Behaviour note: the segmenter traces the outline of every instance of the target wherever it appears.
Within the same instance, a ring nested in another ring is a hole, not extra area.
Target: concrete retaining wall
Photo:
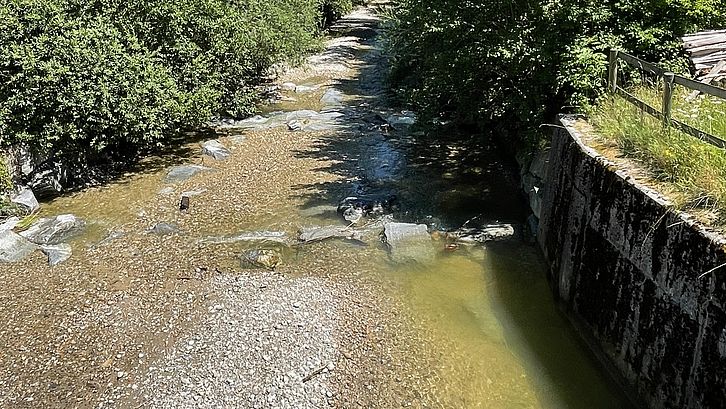
[[[563,118],[564,129],[557,130],[553,137],[541,208],[538,240],[551,267],[550,280],[554,291],[567,312],[597,352],[608,361],[620,379],[630,386],[637,399],[654,408],[726,408],[726,266],[698,278],[704,273],[726,263],[726,241],[723,237],[710,233],[683,214],[668,210],[667,201],[651,190],[637,183],[611,163],[583,144],[570,119]]]

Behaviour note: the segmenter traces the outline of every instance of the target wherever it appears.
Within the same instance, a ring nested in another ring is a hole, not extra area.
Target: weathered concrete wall
[[[550,280],[554,290],[572,319],[601,356],[605,356],[619,377],[631,386],[637,398],[653,408],[726,408],[726,267],[717,269],[699,279],[700,275],[726,263],[726,239],[708,232],[683,214],[667,210],[667,201],[651,190],[639,184],[582,143],[570,119],[562,118],[565,128],[555,132],[551,146],[546,185],[541,206],[538,240],[551,267]]]

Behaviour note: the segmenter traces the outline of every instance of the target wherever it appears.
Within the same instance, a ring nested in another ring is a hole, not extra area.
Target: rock
[[[302,131],[304,126],[303,127],[303,123],[299,120],[292,120],[287,123],[288,129],[293,132],[298,131]]]
[[[426,225],[422,224],[400,223],[385,223],[383,239],[390,251],[391,259],[397,263],[401,263],[413,261],[425,263],[432,262],[435,256],[434,247]]]
[[[32,226],[25,231],[19,234],[35,244],[50,245],[59,244],[66,241],[81,232],[85,226],[84,222],[73,215],[69,214],[65,214],[49,218],[43,218],[34,223]]]
[[[285,232],[267,231],[259,231],[257,232],[243,232],[233,236],[213,237],[209,237],[199,240],[199,243],[206,244],[226,244],[240,242],[258,242],[263,243],[267,242],[280,243],[287,243],[287,236]]]
[[[231,156],[231,152],[222,144],[216,140],[210,140],[202,143],[202,150],[203,154],[210,156],[216,160],[224,160]]]
[[[330,239],[337,238],[347,239],[351,240],[362,241],[361,233],[345,227],[330,225],[332,226],[314,227],[302,228],[299,233],[299,242],[308,243],[318,242]]]
[[[320,101],[324,106],[338,106],[342,105],[344,96],[344,94],[340,91],[336,89],[332,88],[326,91],[321,98]]]
[[[65,261],[71,257],[72,253],[72,249],[70,245],[65,243],[55,245],[44,245],[40,246],[41,251],[48,257],[48,262],[50,266],[54,266]]]
[[[280,252],[270,249],[261,249],[259,250],[251,250],[243,253],[241,263],[242,267],[251,266],[261,268],[265,268],[273,270],[281,263],[282,259]]]
[[[462,228],[453,232],[453,236],[456,237],[457,241],[468,244],[480,244],[493,241],[498,241],[507,240],[513,238],[515,234],[515,230],[513,226],[509,224],[503,224],[499,225],[490,225],[479,228]]]
[[[295,91],[297,87],[295,83],[290,82],[286,82],[282,84],[281,84],[280,88],[284,91]]]
[[[173,187],[172,187],[169,186],[162,189],[158,192],[159,195],[163,195],[164,196],[173,194],[175,190]]]
[[[165,183],[177,183],[185,181],[189,179],[195,175],[199,173],[211,170],[212,169],[207,167],[196,165],[183,165],[172,167],[165,179]]]
[[[366,217],[390,213],[398,209],[397,197],[392,195],[384,197],[349,197],[344,199],[339,205],[337,211],[346,220],[353,223],[357,223],[361,218]]]
[[[22,190],[19,194],[11,198],[11,202],[14,203],[19,204],[25,207],[32,213],[38,210],[40,206],[32,190],[27,188]]]
[[[12,230],[20,223],[21,219],[16,216],[14,216],[7,219],[1,224],[0,225],[0,232],[8,230]]]
[[[0,262],[17,262],[22,260],[38,249],[38,246],[32,243],[25,238],[9,230],[0,231]]]
[[[234,135],[227,138],[233,143],[236,144],[240,144],[246,141],[246,136],[242,135]]]
[[[178,226],[174,224],[161,222],[155,225],[146,232],[157,235],[170,235],[180,233],[180,230]]]
[[[297,85],[294,91],[297,93],[307,93],[312,92],[320,88],[320,86],[318,85],[308,86],[310,85]]]
[[[404,130],[414,124],[416,120],[415,114],[409,111],[403,111],[399,114],[390,115],[386,120],[389,125],[393,128],[397,130]]]

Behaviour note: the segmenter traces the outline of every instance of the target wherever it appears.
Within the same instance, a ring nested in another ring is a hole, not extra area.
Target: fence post
[[[617,75],[618,67],[617,63],[618,51],[614,49],[611,49],[609,55],[608,83],[608,89],[614,94],[617,90]]]
[[[663,123],[663,128],[669,127],[671,122],[671,116],[672,102],[673,90],[674,78],[675,74],[670,72],[666,72],[663,77],[664,85],[663,99],[662,103]]]

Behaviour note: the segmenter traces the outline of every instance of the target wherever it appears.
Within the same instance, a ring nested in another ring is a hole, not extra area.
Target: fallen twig
[[[316,376],[320,374],[327,369],[328,365],[324,365],[303,378],[302,381],[304,383],[308,382]]]

